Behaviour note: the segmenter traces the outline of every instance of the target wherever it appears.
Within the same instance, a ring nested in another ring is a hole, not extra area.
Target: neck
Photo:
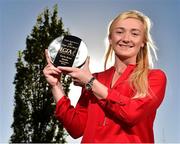
[[[121,62],[119,62],[115,61],[114,68],[115,66],[115,70],[119,75],[126,69],[127,65],[125,63]]]
[[[117,73],[119,74],[123,72],[129,64],[133,64],[137,63],[129,59],[123,60],[119,59],[116,55],[115,60],[114,66],[115,68]]]

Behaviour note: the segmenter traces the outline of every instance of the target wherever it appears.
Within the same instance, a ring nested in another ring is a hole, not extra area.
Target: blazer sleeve
[[[71,105],[69,98],[66,96],[62,97],[58,102],[56,106],[55,115],[57,119],[61,122],[68,132],[73,138],[77,138],[82,136],[86,125],[87,118],[87,114],[88,100],[89,94],[87,91],[83,90],[82,90],[80,98],[75,108]]]
[[[102,99],[98,101],[98,104],[102,107],[104,111],[108,113],[118,120],[122,121],[129,125],[129,126],[133,126],[135,124],[145,116],[152,113],[153,112],[155,112],[163,100],[165,94],[166,82],[166,76],[164,72],[160,70],[155,70],[151,72],[150,73],[148,77],[149,87],[149,95],[143,98],[134,98],[122,95],[120,92],[122,90],[112,89],[108,89],[108,95],[106,99]]]

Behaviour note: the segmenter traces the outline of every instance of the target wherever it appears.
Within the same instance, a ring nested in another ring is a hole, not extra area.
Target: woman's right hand
[[[48,50],[46,48],[45,53],[47,64],[43,70],[43,73],[48,83],[51,87],[59,85],[60,81],[60,79],[61,71],[53,65],[48,54]]]

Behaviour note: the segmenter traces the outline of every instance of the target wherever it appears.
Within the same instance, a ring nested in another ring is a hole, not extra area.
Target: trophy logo
[[[77,67],[81,67],[84,63],[87,57],[88,53],[86,44],[78,37],[70,35],[66,35],[63,37],[59,37],[52,41],[48,48],[48,53],[54,66],[60,66]]]

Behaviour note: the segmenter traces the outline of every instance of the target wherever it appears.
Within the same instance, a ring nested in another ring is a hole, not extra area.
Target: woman
[[[77,138],[83,135],[82,142],[130,142],[154,142],[153,125],[157,109],[161,103],[164,97],[166,84],[166,77],[163,71],[156,69],[150,69],[152,60],[150,49],[155,52],[153,42],[150,33],[150,21],[148,17],[137,11],[128,11],[120,14],[110,24],[108,37],[109,41],[109,48],[106,55],[105,63],[105,67],[113,52],[115,60],[114,65],[108,69],[100,73],[92,74],[89,69],[89,58],[87,59],[85,64],[82,69],[67,67],[61,67],[55,68],[51,63],[46,51],[46,57],[48,64],[43,71],[47,81],[51,86],[53,95],[56,102],[56,117],[64,126],[72,137]],[[58,77],[63,72],[68,73],[73,79],[77,83],[82,86],[82,91],[81,96],[75,108],[71,106],[70,101],[65,95]]]

